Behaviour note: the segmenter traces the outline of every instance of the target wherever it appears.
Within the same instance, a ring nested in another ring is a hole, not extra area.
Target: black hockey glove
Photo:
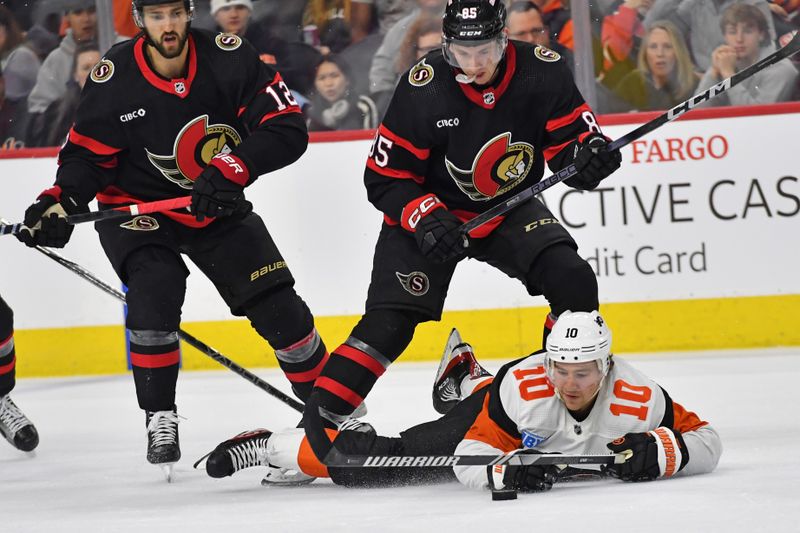
[[[215,156],[194,182],[191,198],[191,210],[198,222],[202,222],[206,217],[218,217],[229,216],[238,210],[244,202],[244,187],[247,183],[249,178],[249,170],[242,160],[231,154],[224,154],[220,153]]]
[[[575,156],[574,161],[578,174],[566,180],[566,184],[574,188],[582,190],[594,190],[602,180],[606,178],[619,168],[621,164],[621,154],[619,150],[611,151],[607,149],[609,139],[598,133],[592,133],[581,143]]]
[[[24,226],[16,236],[20,241],[31,247],[40,246],[60,248],[64,247],[69,240],[74,229],[74,225],[68,223],[65,216],[69,215],[88,212],[88,206],[79,201],[76,197],[64,193],[58,185],[41,193],[35,202],[25,211]]]
[[[405,206],[401,215],[401,226],[408,231],[413,232],[418,246],[425,257],[433,261],[441,263],[461,257],[465,254],[466,243],[459,230],[462,222],[447,210],[446,206],[433,194],[429,193],[410,202]]]
[[[501,489],[511,489],[523,492],[542,492],[550,490],[557,479],[560,468],[555,465],[499,465],[487,467],[490,488],[494,490]],[[524,455],[542,453],[535,450],[527,449],[523,450],[517,450],[514,454]]]
[[[682,436],[678,430],[658,426],[655,430],[644,433],[629,433],[606,445],[613,452],[628,455],[624,463],[603,467],[603,470],[613,476],[625,481],[650,481],[662,477],[668,477],[675,474],[685,467],[689,459],[689,454]]]

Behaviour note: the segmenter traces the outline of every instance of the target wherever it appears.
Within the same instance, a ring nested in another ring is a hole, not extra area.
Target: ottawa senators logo
[[[428,291],[430,286],[429,277],[424,273],[419,271],[415,271],[408,274],[403,274],[399,272],[396,272],[396,276],[405,290],[414,296],[424,296]]]
[[[237,49],[241,46],[242,42],[241,38],[234,34],[226,33],[219,33],[215,38],[216,43],[219,48],[225,51],[232,51]]]
[[[411,68],[408,75],[408,80],[410,84],[416,87],[420,87],[426,85],[432,81],[434,77],[434,69],[426,63],[426,59],[424,58]]]
[[[103,83],[109,80],[112,76],[114,72],[114,64],[109,60],[104,58],[96,64],[92,69],[90,73],[90,76],[93,81],[97,83]]]
[[[202,115],[189,122],[177,135],[174,143],[173,154],[165,156],[154,154],[146,150],[149,161],[159,170],[164,177],[183,188],[191,189],[194,181],[208,164],[213,157],[219,153],[228,153],[243,141],[235,129],[225,124],[208,124],[209,115]]]
[[[534,149],[529,143],[520,142],[511,144],[511,132],[506,132],[496,136],[483,146],[474,160],[471,170],[463,170],[458,168],[445,157],[445,162],[448,172],[462,191],[471,199],[475,201],[485,201],[505,193],[515,187],[526,178],[532,167],[534,156]]]
[[[137,216],[127,222],[120,224],[120,227],[126,229],[136,231],[154,231],[159,229],[159,224],[157,220],[151,216],[141,215],[142,216]]]
[[[534,55],[542,61],[549,62],[555,62],[562,58],[558,53],[550,49],[540,45],[534,49]]]

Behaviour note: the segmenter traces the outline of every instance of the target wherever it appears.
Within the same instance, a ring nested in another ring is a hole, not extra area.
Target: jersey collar
[[[506,60],[505,71],[496,83],[479,90],[472,84],[456,83],[460,88],[468,99],[477,105],[486,109],[493,109],[496,104],[507,89],[516,70],[516,51],[513,42],[509,41],[506,52],[505,62]]]
[[[136,62],[142,74],[149,83],[156,88],[171,95],[177,96],[182,99],[189,95],[191,86],[196,74],[197,68],[197,64],[196,49],[193,37],[190,33],[187,40],[188,52],[188,74],[186,78],[178,78],[167,80],[157,74],[150,66],[145,56],[145,40],[144,36],[140,37],[138,41],[134,44],[134,54]]]

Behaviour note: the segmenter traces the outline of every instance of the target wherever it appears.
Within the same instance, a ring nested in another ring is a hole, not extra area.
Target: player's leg
[[[97,227],[103,247],[116,272],[128,289],[126,296],[127,311],[126,322],[129,338],[131,362],[138,404],[144,410],[148,437],[147,460],[154,464],[175,463],[180,457],[178,422],[175,395],[180,358],[178,334],[182,304],[184,300],[188,270],[177,252],[176,234],[185,230],[158,214],[144,231],[135,229],[141,226],[113,221],[98,223]]]
[[[421,255],[413,238],[399,227],[384,224],[376,244],[371,282],[366,303],[366,311],[345,342],[334,350],[314,385],[314,390],[318,392],[323,416],[337,424],[349,416],[368,394],[378,379],[393,361],[397,359],[411,341],[417,324],[430,320],[439,320],[448,286],[456,263],[439,264],[431,262]]]
[[[565,310],[590,311],[598,309],[598,291],[596,278],[589,264],[577,254],[577,245],[568,232],[544,205],[539,200],[533,200],[512,211],[503,223],[486,239],[474,240],[475,256],[522,282],[532,296],[543,295],[550,305],[551,311],[545,320],[543,343],[557,316]]]
[[[252,326],[274,349],[279,365],[289,380],[295,394],[303,401],[307,398],[314,382],[328,358],[326,347],[316,329],[311,311],[294,289],[294,278],[260,217],[252,213],[245,216],[227,217],[206,228],[195,237],[189,249],[189,256],[215,285],[235,316],[248,316]]]
[[[37,447],[39,440],[38,432],[33,424],[11,399],[10,392],[15,388],[15,364],[16,366],[13,321],[13,311],[0,296],[0,432],[7,441],[21,451],[31,451]]]

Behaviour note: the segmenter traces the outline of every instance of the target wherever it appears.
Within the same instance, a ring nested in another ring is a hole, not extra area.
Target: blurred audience
[[[409,27],[400,48],[395,65],[395,69],[397,80],[401,76],[423,57],[430,52],[441,49],[442,36],[442,18],[431,14],[422,13]]]
[[[99,62],[101,55],[96,42],[88,41],[77,45],[73,66],[72,77],[67,84],[66,92],[63,98],[50,106],[44,115],[44,120],[47,125],[43,132],[45,139],[44,146],[58,146],[63,144],[69,131],[73,124],[80,99],[81,92],[92,69]]]
[[[24,120],[19,117],[25,113],[25,107],[24,102],[13,103],[5,98],[5,83],[3,74],[0,68],[0,151],[18,149],[24,147]]]
[[[377,110],[373,101],[365,95],[359,95],[351,91],[350,73],[346,64],[334,56],[330,55],[323,58],[316,67],[315,87],[310,104],[306,111],[307,120],[309,131],[349,130],[358,129],[376,129],[378,122]]]
[[[351,44],[365,38],[369,32],[372,25],[372,4],[354,0],[307,0],[303,16],[303,29],[305,42],[316,47],[324,54],[332,52],[337,53],[344,49]]]
[[[377,30],[380,35],[385,35],[391,27],[392,27],[401,19],[413,11],[416,5],[415,0],[360,0],[366,4],[373,4],[376,16]]]
[[[652,7],[655,0],[624,0],[613,13],[606,15],[603,19],[601,33],[601,40],[603,56],[600,78],[608,86],[614,86],[627,74],[636,68],[638,54],[645,31],[643,22],[646,15]]]
[[[720,29],[724,36],[725,44],[719,46],[711,53],[711,67],[707,70],[700,83],[702,88],[707,88],[727,78],[773,52],[775,48],[768,34],[767,19],[758,8],[745,4],[735,4],[727,8],[723,14],[720,23]],[[787,61],[782,61],[753,75],[708,103],[712,106],[766,104],[789,100],[795,90],[798,72],[793,64]]]
[[[14,14],[4,6],[0,4],[0,67],[3,71],[5,90],[5,99],[16,102],[25,100],[35,84],[41,62],[35,52],[26,41]]]
[[[574,71],[574,61],[572,51],[561,44],[551,40],[549,29],[545,23],[541,9],[537,4],[531,1],[523,0],[512,2],[508,10],[506,26],[508,30],[510,39],[517,40],[547,47],[559,53],[567,63],[570,69]]]
[[[698,85],[699,80],[685,44],[677,28],[667,20],[652,24],[646,33],[638,54],[637,69],[626,75],[614,89],[615,94],[635,111],[663,110],[668,109],[692,96]]]

